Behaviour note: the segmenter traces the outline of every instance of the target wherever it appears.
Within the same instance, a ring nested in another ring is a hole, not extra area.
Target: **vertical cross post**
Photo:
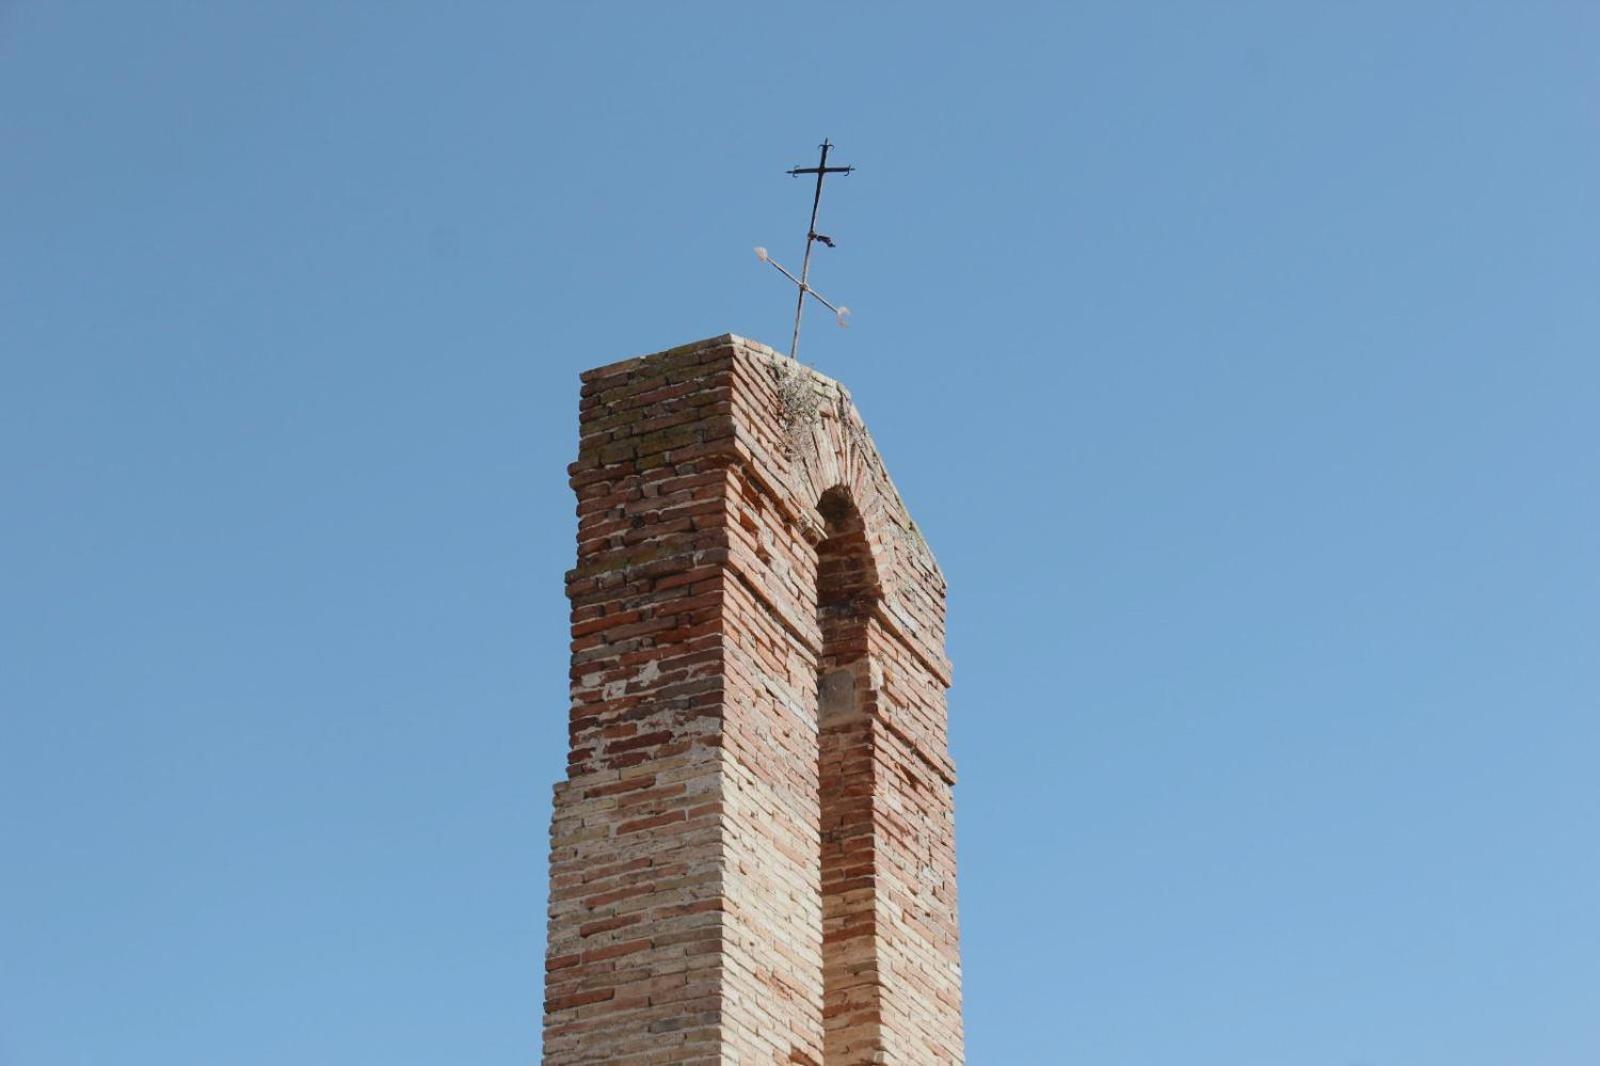
[[[813,245],[820,235],[815,231],[825,176],[833,173],[848,174],[854,170],[852,166],[828,167],[828,157],[832,144],[825,138],[820,146],[820,158],[817,166],[810,168],[796,167],[787,172],[791,175],[816,174],[816,184],[801,272],[798,281],[799,289],[791,344],[790,357],[797,358],[798,341],[806,296],[810,290],[808,284],[809,266]],[[832,241],[822,236],[823,241],[831,247]]]

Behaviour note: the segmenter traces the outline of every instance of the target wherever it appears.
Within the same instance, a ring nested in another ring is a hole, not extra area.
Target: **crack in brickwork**
[[[844,388],[751,341],[728,335],[583,374],[579,459],[568,469],[578,501],[578,559],[566,582],[573,615],[568,777],[556,787],[552,834],[544,1066],[681,1064],[952,1065],[963,1062],[950,764],[945,731],[944,583]]]

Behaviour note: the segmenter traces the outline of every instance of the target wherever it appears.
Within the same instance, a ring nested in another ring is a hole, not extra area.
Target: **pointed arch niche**
[[[874,816],[875,739],[876,699],[868,657],[870,623],[882,592],[861,514],[846,489],[837,486],[823,494],[817,508],[825,523],[824,539],[817,545],[817,620],[822,642],[818,665],[818,759],[823,947],[824,1066],[869,1061],[870,1052],[881,1047],[882,986],[876,947],[877,861]]]

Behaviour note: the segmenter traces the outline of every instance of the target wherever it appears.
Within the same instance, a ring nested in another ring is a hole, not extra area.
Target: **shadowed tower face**
[[[567,580],[573,623],[569,774],[555,789],[544,1046],[545,1064],[938,1064],[963,1062],[950,764],[945,729],[944,582],[844,389],[764,347],[728,335],[583,374],[580,456],[569,470],[579,503],[578,561]]]

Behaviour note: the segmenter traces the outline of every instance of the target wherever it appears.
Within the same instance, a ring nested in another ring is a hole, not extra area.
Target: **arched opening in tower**
[[[873,606],[882,595],[861,515],[845,489],[835,488],[824,494],[818,506],[826,525],[825,537],[818,546],[818,620],[822,641],[818,682],[821,881],[823,928],[824,1047],[826,1066],[860,1062],[878,1040],[881,991],[876,948],[877,862],[874,827],[875,701],[868,660],[868,642]]]

